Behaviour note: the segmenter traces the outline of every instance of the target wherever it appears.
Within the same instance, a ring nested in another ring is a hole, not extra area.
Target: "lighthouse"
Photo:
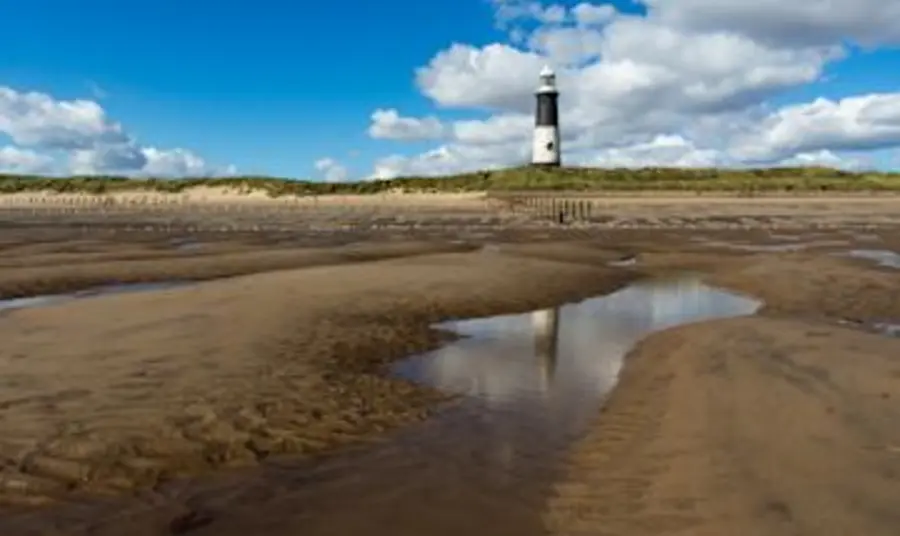
[[[540,85],[536,92],[536,112],[532,156],[532,164],[538,166],[560,166],[561,162],[558,104],[558,90],[556,84],[556,75],[549,66],[545,66],[540,73]]]

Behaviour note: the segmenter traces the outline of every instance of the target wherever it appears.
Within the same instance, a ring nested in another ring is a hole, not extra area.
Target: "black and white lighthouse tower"
[[[540,73],[540,85],[536,92],[536,117],[533,141],[532,164],[539,166],[561,166],[561,160],[558,105],[558,97],[559,93],[556,84],[556,75],[549,66],[545,66]]]

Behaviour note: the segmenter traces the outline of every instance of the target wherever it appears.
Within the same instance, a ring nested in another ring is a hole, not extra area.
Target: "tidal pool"
[[[460,396],[429,419],[383,436],[380,441],[319,459],[273,460],[231,479],[224,474],[221,483],[180,488],[177,481],[154,491],[157,502],[185,506],[168,510],[179,513],[171,533],[214,534],[261,534],[433,536],[476,534],[499,536],[536,536],[544,533],[541,515],[570,448],[598,417],[601,405],[615,385],[629,349],[651,332],[693,322],[751,314],[761,306],[761,302],[706,286],[697,277],[635,284],[606,296],[529,313],[449,322],[435,326],[458,333],[461,338],[439,349],[395,363],[392,373]],[[123,509],[121,516],[141,516],[141,511]]]
[[[603,297],[530,313],[448,322],[435,327],[460,333],[462,338],[442,348],[401,361],[392,368],[393,374],[462,396],[424,422],[389,435],[380,443],[296,468],[272,471],[259,489],[281,488],[280,506],[248,503],[224,515],[223,525],[249,533],[266,528],[265,519],[281,518],[290,509],[291,526],[302,527],[305,535],[333,534],[450,535],[484,533],[521,536],[541,533],[540,512],[560,464],[574,442],[598,416],[600,406],[615,385],[627,352],[643,337],[656,330],[710,319],[753,314],[761,302],[705,286],[695,278],[637,284]]]
[[[720,248],[757,253],[784,253],[804,251],[812,249],[831,248],[846,246],[851,243],[844,240],[815,240],[803,242],[792,240],[785,243],[767,244],[758,244],[736,243],[704,239],[695,240],[707,247]]]
[[[144,292],[169,289],[188,284],[184,282],[158,282],[152,283],[111,284],[94,287],[70,293],[44,295],[7,299],[0,299],[0,313],[18,309],[57,305],[71,300],[99,297],[105,295],[135,292]]]
[[[888,250],[881,250],[860,249],[856,250],[853,250],[847,253],[850,257],[872,261],[883,267],[896,268],[900,269],[900,255],[896,252]]]
[[[553,431],[576,430],[585,417],[592,418],[599,404],[615,384],[626,354],[642,337],[652,332],[686,323],[753,313],[761,306],[758,301],[706,286],[696,278],[672,281],[636,284],[609,295],[559,307],[522,314],[449,322],[435,327],[459,333],[461,339],[438,350],[402,361],[393,368],[394,374],[450,392],[468,395],[473,405],[499,409],[508,421],[542,429],[542,437]]]

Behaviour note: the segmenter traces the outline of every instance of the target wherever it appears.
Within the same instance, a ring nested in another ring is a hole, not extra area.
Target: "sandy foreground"
[[[684,326],[649,336],[632,352],[620,384],[586,435],[575,443],[537,509],[515,526],[485,526],[494,534],[575,534],[896,535],[900,514],[900,340],[866,331],[867,322],[900,318],[900,271],[829,255],[837,246],[798,252],[752,252],[698,244],[695,231],[571,229],[555,237],[524,230],[516,242],[486,249],[474,242],[396,240],[311,248],[223,238],[197,250],[178,250],[162,236],[71,235],[48,228],[0,230],[0,295],[10,297],[63,292],[110,282],[210,281],[157,291],[107,296],[0,313],[0,461],[0,496],[4,503],[0,534],[258,534],[337,533],[314,529],[297,511],[308,485],[292,481],[274,497],[240,495],[241,477],[224,492],[204,488],[205,478],[249,470],[285,456],[307,458],[383,437],[386,432],[425,418],[445,396],[383,375],[384,363],[440,344],[443,336],[428,328],[437,319],[523,311],[609,291],[631,280],[686,270],[701,271],[711,283],[761,298],[767,306],[756,316]],[[331,519],[348,534],[417,534],[413,526],[371,527],[364,516]],[[857,230],[810,230],[798,238],[862,247]],[[707,236],[708,241],[773,241],[770,231],[734,230]],[[172,499],[153,491],[186,477],[201,491]],[[897,249],[896,232],[875,230],[881,247]],[[631,253],[639,254],[634,267],[610,267],[606,263]],[[421,512],[422,516],[464,516],[467,512]]]

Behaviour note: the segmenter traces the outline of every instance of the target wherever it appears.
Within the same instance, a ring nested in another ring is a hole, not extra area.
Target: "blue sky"
[[[481,139],[438,138],[373,139],[367,132],[375,109],[394,109],[412,121],[433,115],[452,132],[456,121],[528,114],[519,104],[459,102],[437,86],[428,91],[417,85],[416,70],[456,43],[478,54],[492,43],[540,57],[563,70],[570,68],[551,54],[517,40],[514,34],[558,30],[565,25],[544,14],[550,6],[517,1],[457,0],[451,3],[405,0],[328,2],[165,0],[147,4],[105,0],[4,2],[0,15],[7,23],[0,35],[0,85],[20,93],[40,92],[59,102],[85,98],[98,102],[110,122],[120,123],[133,143],[162,148],[185,148],[215,166],[233,165],[239,172],[298,177],[316,177],[315,161],[328,157],[347,170],[348,177],[369,176],[379,159],[393,155],[395,168],[417,171],[416,155],[446,147],[445,153],[425,157],[465,160]],[[900,83],[900,56],[892,36],[882,37],[867,52],[849,46],[842,60],[811,62],[811,68],[821,68],[815,79],[806,83],[778,80],[740,96],[742,105],[728,112],[745,113],[808,103],[820,97],[835,99],[896,91]],[[618,143],[628,137],[634,146],[647,146],[660,136],[682,137],[696,150],[706,150],[681,133],[692,127],[689,117],[649,126],[645,132],[613,134],[582,152],[590,163],[592,152],[633,150]],[[511,134],[515,148],[498,149],[496,158],[479,154],[470,160],[489,166],[517,163],[528,143]],[[866,162],[890,168],[896,139],[892,134],[880,144],[866,138],[862,145],[879,147]],[[859,153],[837,139],[834,148],[818,143],[809,144],[810,154],[826,150],[839,158],[853,160]],[[724,22],[722,27],[753,42],[769,43],[765,28],[735,28]],[[506,68],[501,60],[490,73],[468,73],[498,87]],[[644,7],[632,2],[612,2],[619,14],[647,15]],[[840,44],[836,38],[833,43],[773,44],[790,52]],[[43,149],[38,144],[20,143],[8,133],[0,139],[30,152]],[[602,131],[610,113],[599,110],[597,123],[584,130]],[[520,94],[527,90],[517,72],[509,94]],[[877,4],[856,7],[871,10],[873,17],[885,18]],[[503,6],[517,8],[526,15],[502,15]],[[841,42],[854,43],[853,28],[848,28]],[[595,26],[595,36],[612,35],[607,27]],[[789,149],[766,152],[790,159]],[[732,71],[701,74],[733,78]],[[672,113],[686,115],[690,102]],[[466,165],[448,164],[439,169],[455,170]],[[560,2],[562,7],[572,9],[578,2]],[[697,32],[696,27],[679,28],[678,32]],[[709,148],[724,154],[726,147]]]
[[[496,36],[487,2],[459,2],[459,9],[447,10],[436,4],[407,0],[380,2],[376,10],[368,0],[329,2],[166,0],[145,4],[110,1],[30,0],[2,10],[4,19],[17,21],[0,32],[0,80],[4,85],[48,93],[62,99],[95,98],[90,87],[96,84],[105,95],[101,105],[140,139],[167,146],[189,147],[210,160],[232,163],[242,170],[295,176],[312,173],[312,162],[326,154],[347,158],[357,150],[361,162],[378,154],[366,135],[370,113],[387,102],[402,106],[412,112],[428,110],[428,101],[414,91],[412,70],[455,39],[482,41]]]

